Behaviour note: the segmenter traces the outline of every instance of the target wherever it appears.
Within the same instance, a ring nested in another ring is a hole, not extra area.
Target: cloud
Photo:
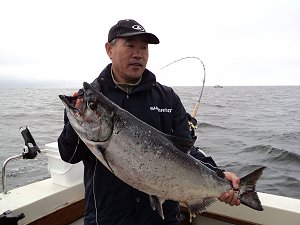
[[[145,26],[146,30],[155,33],[160,39],[161,43],[157,46],[150,46],[150,55],[148,68],[157,73],[158,78],[168,85],[175,84],[193,85],[201,83],[202,78],[198,81],[202,69],[193,64],[179,63],[176,67],[180,74],[173,76],[175,71],[169,74],[165,71],[160,71],[161,67],[177,59],[188,56],[196,56],[202,59],[207,68],[207,85],[219,84],[234,85],[265,85],[300,84],[300,47],[300,17],[299,12],[300,2],[291,0],[280,1],[237,1],[233,0],[225,1],[220,0],[204,1],[191,0],[188,4],[181,1],[161,1],[160,6],[148,4],[146,8],[138,1],[114,1],[113,3],[101,1],[45,1],[31,0],[25,1],[16,0],[3,2],[0,9],[0,29],[4,35],[0,35],[0,79],[13,78],[17,79],[83,81],[92,81],[109,62],[104,49],[109,28],[120,19],[127,18],[134,18]],[[182,82],[182,76],[191,77]]]

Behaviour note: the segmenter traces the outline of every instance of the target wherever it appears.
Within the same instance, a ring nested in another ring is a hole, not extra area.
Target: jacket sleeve
[[[174,92],[174,95],[173,100],[174,98],[173,108],[172,131],[172,135],[188,139],[192,139],[191,133],[189,129],[187,113],[178,95]]]
[[[199,160],[206,166],[212,170],[214,170],[217,174],[219,176],[222,178],[226,177],[225,176],[223,172],[224,172],[224,170],[218,167],[214,160],[210,156],[206,156],[199,148],[194,146],[191,150],[190,155]]]
[[[80,162],[88,152],[88,150],[86,146],[81,140],[72,127],[66,115],[66,110],[64,113],[64,126],[63,130],[58,139],[58,146],[61,157],[63,161],[74,164]]]
[[[173,127],[174,131],[173,135],[195,140],[198,138],[195,135],[194,129],[190,129],[189,125],[189,121],[194,123],[198,123],[197,122],[194,118],[194,121],[191,121],[192,117],[186,112],[179,98],[179,96],[177,99],[174,116]],[[193,146],[193,147],[190,152],[190,155],[199,160],[205,165],[219,174],[220,172],[220,176],[223,176],[222,169],[220,169],[212,158],[213,157],[208,157],[197,147]]]
[[[223,178],[225,176],[223,172],[224,170],[219,168],[215,162],[210,156],[206,156],[204,152],[198,147],[193,146],[193,147],[190,152],[190,155],[199,160],[205,165],[209,168],[217,172],[218,175]],[[193,118],[192,118],[190,114],[187,114],[188,118],[188,120],[192,125],[190,129],[191,135],[195,143],[197,137],[195,134],[195,127],[197,123],[197,120]]]

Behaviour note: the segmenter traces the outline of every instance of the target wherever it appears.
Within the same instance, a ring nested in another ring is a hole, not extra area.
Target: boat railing
[[[13,160],[24,158],[22,159],[34,159],[37,155],[38,152],[41,153],[41,151],[37,145],[28,128],[29,127],[21,128],[20,127],[21,133],[25,142],[25,144],[23,148],[23,153],[18,155],[12,156],[7,159],[3,162],[2,169],[2,184],[3,194],[7,194],[8,193],[7,184],[6,167],[8,163],[9,162]]]
[[[18,154],[20,155],[17,155],[10,157],[3,162],[2,169],[2,184],[3,194],[7,194],[8,190],[7,192],[7,185],[6,170],[6,165],[7,165],[9,161],[16,159],[18,159],[23,158],[23,154]]]

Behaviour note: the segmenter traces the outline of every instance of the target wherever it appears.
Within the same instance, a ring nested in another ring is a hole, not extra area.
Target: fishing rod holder
[[[19,159],[23,158],[24,159],[34,159],[37,155],[37,153],[41,153],[41,151],[37,145],[27,126],[24,128],[20,127],[21,133],[25,142],[25,144],[23,148],[23,153],[18,155],[12,156],[7,159],[3,162],[2,169],[2,182],[3,194],[7,194],[8,192],[7,187],[6,168],[7,165],[10,161]]]

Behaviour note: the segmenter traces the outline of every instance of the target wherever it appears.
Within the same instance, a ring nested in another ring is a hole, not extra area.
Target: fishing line
[[[191,118],[195,118],[200,106],[200,102],[202,97],[203,92],[205,83],[206,73],[205,66],[203,62],[200,58],[193,56],[186,56],[188,57],[183,57],[179,59],[173,61],[165,66],[161,68],[161,70],[164,69],[169,66],[177,62],[187,59],[197,59],[202,64],[203,68],[203,73],[204,71],[203,78],[203,82],[200,94],[193,111],[192,112],[191,116],[193,117]]]

